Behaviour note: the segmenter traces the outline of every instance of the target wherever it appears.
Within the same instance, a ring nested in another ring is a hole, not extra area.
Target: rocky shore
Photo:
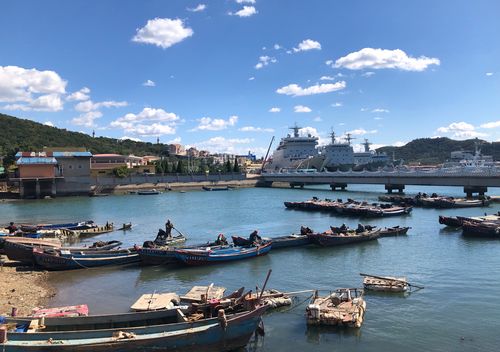
[[[13,308],[17,308],[17,316],[24,316],[30,314],[34,307],[40,307],[46,305],[49,300],[54,297],[56,292],[54,288],[47,283],[48,272],[40,271],[34,271],[31,267],[23,266],[16,262],[8,261],[3,256],[4,264],[0,268],[0,315],[10,315]]]

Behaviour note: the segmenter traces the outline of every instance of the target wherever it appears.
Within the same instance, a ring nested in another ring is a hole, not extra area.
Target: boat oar
[[[188,238],[175,227],[171,227],[179,233],[179,234],[187,239]]]
[[[269,278],[272,272],[272,268],[271,270],[270,268],[268,272],[263,286],[259,297],[259,301],[261,299],[263,294]]]
[[[360,273],[361,277],[362,276],[372,277],[377,279],[393,281],[400,282],[407,284],[408,286],[415,287],[419,289],[424,289],[424,287],[409,283],[407,281],[389,277],[385,277]]]

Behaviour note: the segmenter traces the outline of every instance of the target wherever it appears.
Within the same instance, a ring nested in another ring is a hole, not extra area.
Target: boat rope
[[[279,312],[279,313],[283,313],[288,312],[300,306],[312,298],[314,294],[311,294],[302,301],[297,304],[292,304],[292,306],[288,308],[284,309],[280,309]]]

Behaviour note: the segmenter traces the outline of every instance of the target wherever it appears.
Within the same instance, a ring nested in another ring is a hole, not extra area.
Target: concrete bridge
[[[258,186],[271,187],[274,182],[280,182],[289,183],[290,187],[302,187],[308,184],[329,184],[332,190],[339,189],[345,190],[348,184],[380,184],[385,185],[385,189],[391,194],[394,189],[402,193],[406,185],[447,186],[457,186],[464,187],[464,192],[470,197],[474,192],[482,196],[486,192],[488,187],[500,187],[500,168],[495,168],[459,168],[424,170],[412,170],[374,171],[363,171],[357,172],[353,171],[319,172],[308,170],[298,170],[289,172],[269,173],[262,173]]]

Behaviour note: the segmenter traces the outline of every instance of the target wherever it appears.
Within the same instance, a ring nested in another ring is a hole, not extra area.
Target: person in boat
[[[172,233],[171,235],[172,230],[174,227],[173,223],[171,223],[169,219],[168,219],[165,225],[165,231],[167,240],[172,238]]]
[[[7,225],[6,229],[10,232],[8,233],[11,234],[15,233],[18,229],[16,225],[15,226],[14,222],[10,222],[8,227]]]
[[[215,242],[216,245],[221,246],[228,245],[228,242],[224,234],[220,233],[218,236],[216,241]]]
[[[366,227],[362,224],[358,224],[358,226],[356,230],[356,233],[362,233],[366,231]]]
[[[258,235],[258,230],[254,230],[249,236],[249,241],[250,241],[254,244],[260,244],[262,242],[262,238]]]
[[[300,230],[300,234],[302,235],[306,235],[314,232],[308,227],[302,226],[301,226]]]
[[[339,229],[341,233],[347,232],[348,231],[348,227],[344,222]]]

